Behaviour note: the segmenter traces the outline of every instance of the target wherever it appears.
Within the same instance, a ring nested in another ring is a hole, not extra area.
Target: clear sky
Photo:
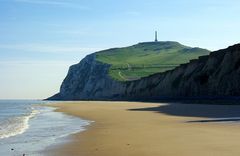
[[[159,40],[167,40],[176,41],[189,46],[206,48],[211,50],[215,50],[229,46],[240,42],[239,36],[240,36],[240,0],[130,0],[24,0],[0,0],[0,99],[40,99],[50,96],[58,91],[61,83],[67,73],[68,67],[73,64],[77,63],[86,55],[101,49],[131,45],[143,41],[150,41],[154,39],[154,31],[157,30],[159,34]]]

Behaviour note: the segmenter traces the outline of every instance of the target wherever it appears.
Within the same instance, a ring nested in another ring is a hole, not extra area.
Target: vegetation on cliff
[[[111,66],[109,70],[109,75],[114,79],[120,81],[129,81],[138,79],[142,77],[146,77],[153,74],[158,73],[165,72],[165,71],[173,69],[179,65],[185,63],[189,62],[189,60],[196,59],[200,56],[209,54],[211,52],[207,50],[199,48],[193,48],[186,46],[179,44],[181,43],[168,41],[166,42],[146,42],[137,44],[129,47],[119,48],[115,48],[102,51],[96,53],[96,59],[103,63],[110,64]]]

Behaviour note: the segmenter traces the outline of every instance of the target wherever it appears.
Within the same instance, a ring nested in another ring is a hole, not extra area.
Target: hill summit
[[[194,48],[183,45],[177,42],[169,41],[163,42],[145,42],[137,44],[132,46],[121,48],[115,48],[101,51],[96,53],[96,59],[97,61],[111,65],[109,71],[109,75],[114,79],[120,81],[129,81],[139,79],[143,77],[146,77],[153,74],[162,72],[173,69],[179,65],[187,62],[192,59],[195,59],[202,55],[206,55],[210,53],[208,50],[199,48]]]

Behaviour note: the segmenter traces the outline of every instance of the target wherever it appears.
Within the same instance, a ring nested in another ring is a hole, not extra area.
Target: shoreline
[[[71,140],[68,140],[68,136],[85,130],[85,126],[89,125],[92,122],[85,120],[83,120],[75,116],[69,116],[62,112],[56,112],[56,108],[43,103],[42,104],[34,101],[29,101],[27,104],[26,101],[15,102],[17,107],[16,111],[21,112],[21,113],[9,114],[9,117],[4,119],[1,126],[0,133],[4,138],[0,138],[0,155],[44,155],[45,151],[50,147],[54,146],[63,145]],[[12,108],[7,107],[5,110],[6,112]],[[9,129],[4,130],[4,126]],[[12,104],[10,100],[9,105]],[[3,136],[8,135],[7,138]],[[7,132],[6,134],[3,132]]]
[[[57,111],[70,115],[77,116],[83,119],[94,121],[94,123],[90,124],[85,131],[69,136],[72,142],[52,148],[47,151],[47,155],[55,156],[56,155],[62,156],[67,155],[102,156],[111,156],[109,155],[121,156],[126,155],[137,156],[165,155],[163,156],[178,155],[182,156],[201,155],[237,155],[240,151],[237,145],[240,145],[240,125],[236,124],[229,124],[213,122],[206,123],[196,122],[199,121],[208,120],[214,117],[230,117],[234,118],[240,111],[240,106],[231,106],[230,112],[233,116],[224,116],[224,113],[229,114],[228,106],[194,105],[186,104],[188,105],[181,104],[181,109],[177,106],[170,106],[173,108],[168,108],[170,104],[152,103],[128,102],[94,102],[96,101],[89,102],[84,101],[80,102],[70,102],[50,105],[58,108]],[[166,109],[176,109],[176,114]],[[195,122],[187,122],[189,121],[197,121]],[[197,115],[192,115],[191,112]],[[210,110],[209,112],[203,111]]]

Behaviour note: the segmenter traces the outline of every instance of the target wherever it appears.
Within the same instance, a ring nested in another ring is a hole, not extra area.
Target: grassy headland
[[[189,60],[195,59],[202,55],[206,55],[210,53],[208,50],[199,48],[193,48],[186,46],[179,44],[181,43],[168,41],[166,42],[146,42],[137,44],[129,47],[108,49],[97,53],[97,60],[104,63],[111,64],[111,67],[109,71],[109,75],[113,78],[120,81],[126,81],[133,80],[148,76],[153,74],[162,72],[173,69],[177,66],[181,64],[189,62]]]

